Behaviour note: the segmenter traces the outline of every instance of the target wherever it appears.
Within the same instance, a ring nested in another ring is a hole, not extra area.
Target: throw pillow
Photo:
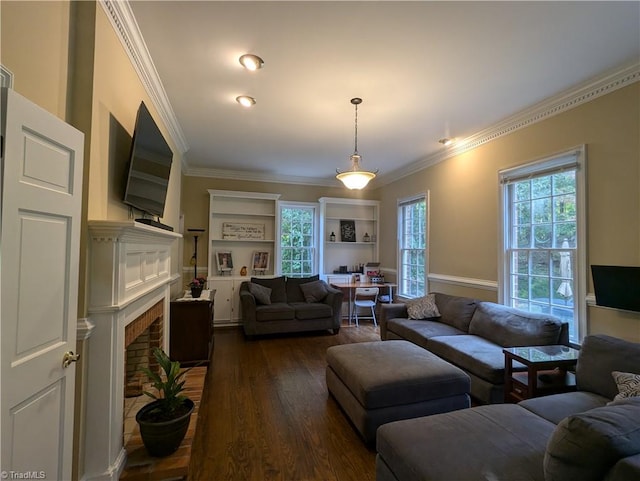
[[[249,282],[249,291],[255,298],[257,303],[267,305],[271,305],[271,300],[270,296],[271,296],[272,289],[255,283]]]
[[[441,316],[435,303],[435,294],[430,294],[425,296],[407,301],[407,311],[410,319],[425,319]]]
[[[631,397],[640,396],[640,374],[626,373],[625,372],[613,371],[612,374],[618,388],[619,394],[614,397],[614,401]]]
[[[315,281],[302,284],[299,286],[302,292],[307,303],[321,302],[327,295],[328,291],[324,282],[320,280]]]

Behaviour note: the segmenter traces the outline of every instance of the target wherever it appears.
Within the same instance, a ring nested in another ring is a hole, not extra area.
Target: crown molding
[[[636,60],[626,64],[549,98],[515,114],[459,142],[447,150],[437,152],[407,166],[380,177],[380,184],[385,185],[401,179],[452,157],[456,156],[521,129],[569,110],[638,81],[640,81],[640,62]]]
[[[183,171],[183,175],[187,176],[206,177],[221,179],[228,179],[246,181],[253,181],[290,184],[307,185],[329,187],[341,187],[335,177],[327,178],[318,178],[298,176],[290,176],[279,174],[273,174],[260,172],[237,171],[224,169],[196,168],[191,167]]]
[[[143,38],[128,1],[116,0],[97,0],[107,15],[121,43],[140,79],[146,91],[163,121],[174,143],[180,152],[182,157],[189,147],[181,127],[176,117],[165,90]],[[183,159],[183,168],[185,167]]]

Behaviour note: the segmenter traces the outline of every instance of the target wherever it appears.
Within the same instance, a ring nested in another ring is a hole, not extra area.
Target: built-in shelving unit
[[[320,265],[323,276],[338,274],[341,266],[346,266],[348,271],[352,271],[354,266],[378,261],[379,215],[379,201],[371,200],[323,197],[319,199],[320,205],[320,230],[322,238],[320,249]],[[343,241],[341,229],[341,221],[352,221],[355,228],[355,241]],[[330,240],[332,232],[335,236],[335,241]]]
[[[242,281],[247,280],[253,275],[274,276],[274,271],[276,246],[275,237],[277,230],[277,204],[280,194],[219,190],[209,190],[210,200],[209,211],[209,248],[208,275],[209,287],[217,290],[216,305],[213,324],[217,326],[235,325],[240,322],[238,289]],[[268,253],[269,263],[267,269],[255,271],[253,262],[256,253]],[[225,253],[230,253],[232,267],[225,263],[229,258]],[[242,275],[242,267],[246,267],[246,273]],[[219,263],[220,255],[224,260]]]

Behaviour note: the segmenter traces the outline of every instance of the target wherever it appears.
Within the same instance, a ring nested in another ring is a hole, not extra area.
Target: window
[[[427,240],[427,196],[423,194],[418,196],[401,200],[398,204],[398,238],[399,242],[398,277],[398,295],[406,297],[416,297],[423,296],[426,292]]]
[[[501,263],[500,298],[504,304],[532,312],[551,314],[569,323],[571,341],[576,342],[580,340],[580,319],[584,320],[586,264],[584,252],[584,148],[499,173],[502,189],[503,248]]]
[[[316,245],[317,220],[316,215],[317,210],[315,204],[298,204],[280,203],[280,241],[279,245],[280,259],[280,274],[292,277],[301,277],[310,276],[318,272],[317,266]]]

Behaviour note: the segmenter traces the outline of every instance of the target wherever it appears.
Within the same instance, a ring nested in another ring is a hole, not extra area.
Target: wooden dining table
[[[348,292],[348,319],[351,323],[352,316],[354,292],[356,288],[369,288],[373,287],[386,288],[388,289],[389,302],[393,302],[393,289],[398,284],[385,282],[386,283],[377,283],[357,281],[356,282],[341,283],[331,283],[330,285],[335,288]]]

